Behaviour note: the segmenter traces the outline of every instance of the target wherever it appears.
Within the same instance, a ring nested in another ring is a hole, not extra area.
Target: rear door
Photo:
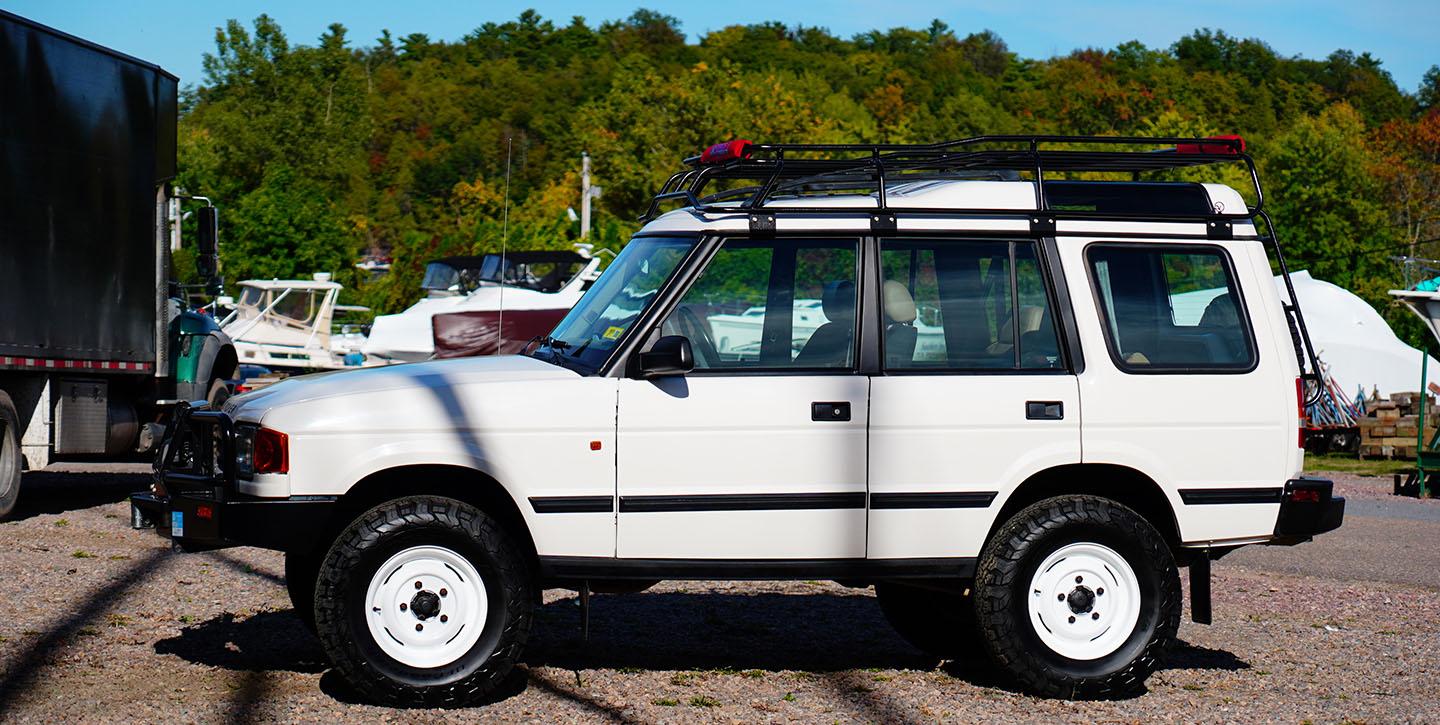
[[[695,351],[696,369],[688,375],[650,380],[621,379],[619,391],[617,471],[619,557],[718,560],[863,558],[865,554],[866,442],[868,379],[857,372],[855,351],[859,239],[733,239],[722,241],[699,279],[686,291],[661,325],[659,334],[687,336]]]
[[[873,379],[871,395],[869,557],[874,559],[976,557],[1000,506],[1011,489],[1039,470],[1080,461],[1080,409],[1077,382],[1058,332],[1056,298],[1036,241],[1027,240],[971,240],[956,238],[896,238],[879,240],[882,276],[883,374]]]

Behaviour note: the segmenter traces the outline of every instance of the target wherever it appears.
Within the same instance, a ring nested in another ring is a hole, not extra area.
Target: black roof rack
[[[1264,195],[1255,165],[1239,136],[1209,138],[1039,135],[989,135],[931,144],[756,144],[735,140],[685,160],[687,168],[671,176],[652,199],[640,221],[654,220],[665,201],[681,201],[695,214],[748,214],[751,233],[774,233],[776,215],[871,215],[872,230],[895,230],[896,214],[1027,219],[1033,234],[1051,237],[1066,233],[1055,228],[1059,219],[1204,223],[1207,238],[1229,239],[1235,222],[1264,223],[1264,232],[1253,237],[1273,249],[1289,298],[1283,304],[1303,379],[1311,382],[1306,402],[1319,398],[1319,364],[1301,312],[1273,221],[1264,209]],[[1107,172],[1131,173],[1133,183],[1144,173],[1219,164],[1243,163],[1253,186],[1254,206],[1232,212],[1160,205],[1146,208],[1074,209],[1062,203],[1053,209],[1046,187],[1046,173]],[[1024,173],[1034,185],[1035,209],[1012,209],[891,207],[887,193],[894,184],[919,181],[969,179],[1021,180]],[[874,194],[876,206],[809,206],[791,203],[780,206],[767,203],[784,194],[790,200],[845,192]],[[704,195],[707,185],[721,180],[755,182]]]
[[[701,155],[684,160],[688,168],[671,176],[650,203],[641,221],[654,219],[665,201],[681,201],[698,213],[862,214],[875,212],[959,216],[1023,216],[1046,210],[1049,217],[1143,221],[1196,221],[1201,222],[1249,220],[1263,207],[1263,192],[1253,162],[1239,137],[1203,138],[1030,135],[990,135],[932,144],[753,144],[731,141],[729,159],[713,162]],[[1124,213],[1050,209],[1044,187],[1047,173],[1128,172],[1137,181],[1142,173],[1217,164],[1244,163],[1253,186],[1256,202],[1252,209],[1195,216],[1138,212]],[[891,207],[887,192],[897,183],[930,180],[976,179],[1019,180],[1028,173],[1035,186],[1036,206],[1030,210],[1002,209]],[[779,196],[814,196],[844,192],[874,194],[877,204],[873,207],[770,205]],[[751,181],[755,183],[706,195],[705,190],[713,181]],[[1077,145],[1133,148],[1075,149]]]

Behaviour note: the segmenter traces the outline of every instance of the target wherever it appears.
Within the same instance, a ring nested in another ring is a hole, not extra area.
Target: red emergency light
[[[1240,135],[1220,135],[1207,137],[1214,140],[1236,142],[1235,144],[1223,143],[1212,144],[1202,143],[1195,143],[1177,144],[1175,148],[1177,153],[1186,154],[1237,155],[1244,152],[1246,148],[1244,140]]]
[[[700,164],[717,164],[739,159],[750,158],[750,148],[753,144],[749,140],[740,139],[714,144],[703,151],[700,157]]]

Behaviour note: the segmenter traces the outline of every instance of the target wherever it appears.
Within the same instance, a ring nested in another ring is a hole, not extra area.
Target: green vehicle
[[[180,221],[188,203],[199,225],[195,245],[198,270],[211,294],[219,288],[216,210],[205,200],[178,194],[172,186],[176,168],[177,78],[157,67],[0,10],[0,143],[5,161],[0,176],[0,518],[15,509],[23,470],[38,469],[58,460],[126,460],[145,453],[158,436],[173,401],[223,398],[237,366],[234,347],[211,316],[188,308],[171,276],[171,250],[179,248]]]

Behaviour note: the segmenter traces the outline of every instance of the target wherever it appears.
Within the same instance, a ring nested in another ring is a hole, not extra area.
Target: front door
[[[617,442],[618,550],[619,557],[711,560],[864,558],[866,541],[866,445],[869,380],[857,372],[857,327],[858,239],[770,239],[721,241],[702,273],[663,320],[659,335],[685,335],[693,346],[697,367],[687,376],[620,381]]]

